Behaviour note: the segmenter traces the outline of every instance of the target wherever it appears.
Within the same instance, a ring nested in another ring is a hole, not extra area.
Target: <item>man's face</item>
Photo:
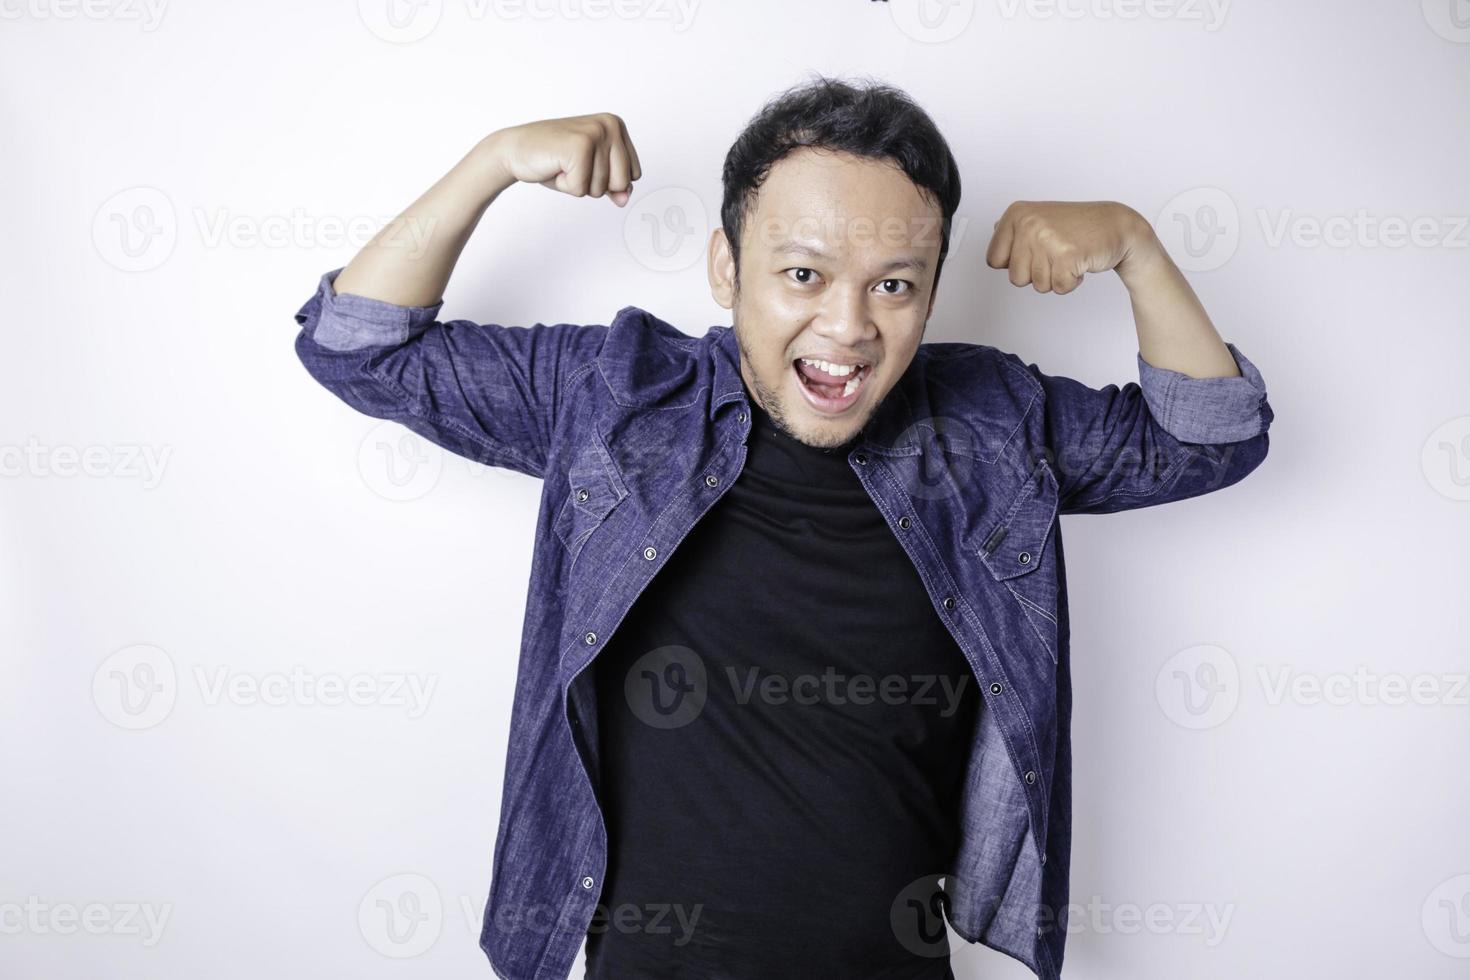
[[[908,367],[922,338],[933,303],[933,281],[939,254],[942,214],[893,162],[805,148],[785,156],[771,169],[743,226],[738,290],[724,229],[713,232],[708,269],[715,300],[732,311],[745,384],[778,427],[805,444],[823,449],[844,444],[859,432]],[[804,357],[832,363],[815,365],[803,363]]]

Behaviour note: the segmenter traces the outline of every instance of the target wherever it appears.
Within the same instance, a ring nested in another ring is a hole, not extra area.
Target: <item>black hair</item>
[[[812,147],[878,159],[890,158],[942,212],[940,251],[935,271],[935,287],[949,247],[951,221],[961,198],[961,184],[957,165],[948,145],[929,115],[899,88],[868,78],[855,84],[818,74],[814,79],[795,85],[769,100],[750,121],[728,150],[722,170],[723,194],[721,219],[735,265],[735,284],[738,291],[740,237],[746,216],[754,211],[754,198],[773,165],[797,148]]]

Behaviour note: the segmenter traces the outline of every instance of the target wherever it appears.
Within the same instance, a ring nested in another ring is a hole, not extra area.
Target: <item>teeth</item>
[[[827,374],[838,377],[843,377],[859,369],[852,365],[839,365],[820,360],[805,358],[800,358],[802,362],[815,366]]]
[[[845,383],[842,393],[837,397],[842,398],[850,397],[864,382],[868,373],[866,365],[848,366],[836,365],[820,360],[805,358],[798,359],[805,363],[815,365],[825,372],[837,376],[849,374],[854,375]]]

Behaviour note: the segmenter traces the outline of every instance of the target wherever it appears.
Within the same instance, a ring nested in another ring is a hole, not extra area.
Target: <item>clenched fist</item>
[[[602,197],[606,193],[620,208],[626,204],[634,181],[641,179],[641,168],[637,154],[622,119],[614,113],[601,113],[536,121],[498,131],[493,136],[497,161],[508,176],[519,182],[535,183],[574,196]]]
[[[1145,219],[1134,210],[1118,202],[1041,202],[1019,201],[1012,203],[997,222],[986,256],[990,268],[1009,269],[1009,282],[1020,287],[1031,283],[1038,292],[1065,294],[1076,288],[1086,273],[1114,270],[1129,257],[1135,245],[1153,232]]]

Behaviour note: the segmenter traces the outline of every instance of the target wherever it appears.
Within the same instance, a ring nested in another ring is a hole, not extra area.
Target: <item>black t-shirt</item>
[[[755,416],[742,475],[671,555],[592,666],[596,681],[601,803],[609,831],[608,870],[586,947],[589,980],[838,978],[860,980],[952,978],[934,878],[948,871],[958,841],[957,808],[979,700],[975,677],[928,597],[917,572],[846,459],[852,444],[823,452],[780,431],[746,391]]]

